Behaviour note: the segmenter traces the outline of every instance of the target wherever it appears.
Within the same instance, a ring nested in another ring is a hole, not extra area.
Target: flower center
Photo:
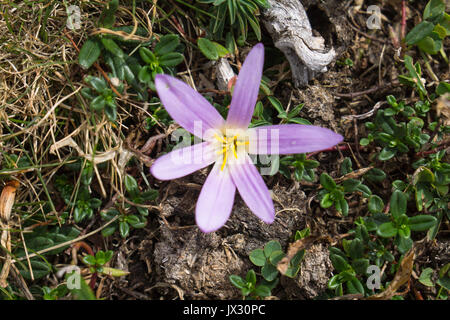
[[[221,168],[222,172],[224,168],[229,157],[229,154],[232,153],[237,160],[238,158],[238,146],[244,146],[249,144],[249,142],[247,141],[242,141],[238,140],[239,134],[237,134],[233,136],[220,136],[216,134],[215,133],[215,137],[221,144],[221,150],[218,150],[217,153],[219,155],[223,155],[223,160]]]

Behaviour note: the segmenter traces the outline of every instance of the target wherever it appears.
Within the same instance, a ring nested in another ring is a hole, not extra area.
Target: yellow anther
[[[221,142],[226,144],[227,142],[224,138],[216,134],[214,134],[215,138]]]
[[[240,134],[237,134],[232,137],[225,137],[215,134],[214,136],[218,141],[222,143],[222,150],[220,150],[216,152],[218,155],[223,154],[223,161],[221,166],[221,170],[222,172],[226,164],[228,158],[228,154],[230,151],[229,149],[231,148],[235,158],[237,159],[238,157],[237,150],[237,146],[246,145],[250,144],[249,143],[248,141],[238,141],[237,139],[239,135]]]
[[[226,152],[224,152],[223,162],[221,168],[221,170],[222,172],[224,168],[227,160],[228,153]]]

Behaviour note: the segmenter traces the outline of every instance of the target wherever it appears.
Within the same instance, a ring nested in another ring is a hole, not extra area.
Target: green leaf
[[[367,197],[366,198],[370,197],[372,193],[370,189],[367,185],[363,184],[361,184],[357,187],[357,191],[360,191],[362,193],[363,197]]]
[[[429,229],[434,226],[437,222],[437,220],[434,216],[428,215],[418,215],[408,219],[408,223],[409,227],[412,231],[425,231]]]
[[[298,115],[301,110],[303,109],[304,105],[304,103],[302,103],[300,104],[295,107],[290,111],[289,110],[288,117],[288,118],[292,118]]]
[[[266,262],[267,259],[264,253],[263,249],[256,249],[252,251],[251,250],[249,257],[250,260],[254,265],[262,267]]]
[[[433,39],[433,37],[429,36],[427,36],[417,43],[418,47],[425,52],[433,55],[438,53],[442,46],[442,41]]]
[[[433,30],[434,28],[434,24],[427,21],[422,21],[422,22],[415,26],[407,35],[405,39],[405,40],[408,45],[412,45],[416,44],[427,36],[429,36]]]
[[[337,274],[331,277],[327,285],[329,289],[336,289],[342,282],[342,278],[339,274]]]
[[[140,196],[144,201],[153,201],[157,199],[159,195],[159,194],[158,190],[153,190],[151,189],[141,193]]]
[[[357,189],[361,183],[361,181],[354,179],[347,179],[342,183],[345,192],[352,192],[356,190],[358,190]]]
[[[349,265],[345,259],[341,256],[340,255],[330,254],[330,259],[334,268],[339,272],[345,271],[345,270],[349,269]]]
[[[401,254],[404,254],[410,250],[412,246],[413,242],[414,241],[410,238],[398,237],[395,240],[395,244],[396,244],[398,249]]]
[[[133,228],[141,228],[145,226],[146,224],[145,222],[141,222],[140,218],[138,216],[134,215],[128,215],[126,218],[126,222],[130,224]]]
[[[141,58],[145,63],[150,64],[155,63],[157,60],[155,56],[148,48],[142,47],[139,50],[139,54]]]
[[[345,175],[353,171],[352,166],[352,162],[350,158],[348,157],[346,157],[341,164],[340,169],[340,171],[341,175]]]
[[[278,275],[278,271],[276,267],[274,265],[267,263],[262,267],[261,271],[263,278],[268,281],[272,281],[275,280]]]
[[[361,282],[355,277],[353,277],[351,281],[349,281],[345,284],[347,284],[348,293],[351,294],[364,294],[364,288]]]
[[[118,8],[118,0],[112,0],[108,2],[107,6],[103,11],[100,17],[100,25],[105,28],[110,28],[114,25],[115,19],[115,14]]]
[[[419,90],[420,93],[426,96],[427,92],[421,79],[420,74],[420,69],[419,71],[420,65],[416,64],[416,66],[413,66],[413,60],[411,56],[405,55],[404,59],[405,63],[405,66],[408,70],[410,74],[413,78],[413,80],[415,84]]]
[[[286,117],[287,116],[286,112],[283,107],[281,103],[278,99],[273,96],[269,96],[267,97],[269,101],[272,105],[277,111],[279,113],[279,117],[282,116]]]
[[[145,66],[141,68],[138,74],[138,78],[140,82],[146,83],[152,80],[152,73],[149,67],[147,66]]]
[[[261,285],[255,288],[254,294],[260,297],[266,297],[271,296],[271,290],[267,286]]]
[[[277,265],[280,260],[284,258],[285,254],[280,250],[277,250],[272,252],[269,258],[270,263],[275,266]]]
[[[377,234],[382,237],[385,238],[393,237],[397,235],[398,230],[397,229],[392,223],[393,222],[387,222],[380,225],[377,230]]]
[[[108,87],[106,81],[102,78],[95,77],[91,76],[87,76],[85,79],[85,81],[91,85],[98,93],[104,93],[102,92],[109,88]]]
[[[96,259],[95,257],[91,255],[87,255],[82,258],[83,263],[84,263],[89,266],[94,266],[96,263]]]
[[[246,282],[240,276],[236,275],[230,275],[229,278],[231,283],[236,287],[240,289],[245,288],[246,286]]]
[[[378,156],[378,159],[382,161],[386,161],[394,157],[396,153],[396,150],[392,148],[388,147],[384,147]]]
[[[97,60],[100,55],[101,51],[101,47],[97,39],[89,38],[84,44],[81,49],[79,55],[78,60],[80,65],[85,69],[89,69],[93,63]]]
[[[219,53],[216,46],[209,40],[205,38],[199,38],[197,42],[198,45],[200,50],[208,59],[213,60],[217,60],[219,57]]]
[[[330,207],[332,206],[334,202],[332,198],[331,200],[331,195],[330,193],[326,193],[322,198],[320,201],[320,206],[325,209]]]
[[[446,290],[450,291],[450,278],[447,276],[439,279],[438,279],[436,283],[440,285],[440,286],[445,288]]]
[[[160,56],[173,52],[180,42],[178,35],[173,34],[169,34],[160,38],[160,41],[156,45],[154,51],[158,56]]]
[[[382,199],[378,196],[377,195],[373,195],[369,197],[368,208],[370,213],[381,213],[384,207],[384,203]]]
[[[216,47],[218,54],[220,58],[224,57],[230,53],[227,48],[226,48],[220,44],[214,41],[213,42],[213,43]]]
[[[268,1],[266,0],[253,0],[253,2],[254,2],[260,7],[265,9],[270,8],[270,5]]]
[[[252,269],[251,269],[247,272],[246,277],[246,281],[254,286],[256,283],[256,274],[254,270]]]
[[[341,199],[335,203],[336,208],[338,212],[342,213],[343,216],[347,216],[349,208],[348,203],[345,199]]]
[[[370,140],[366,138],[362,138],[360,141],[360,145],[362,146],[366,146],[370,144],[371,141]]]
[[[139,190],[137,182],[132,176],[127,174],[124,181],[125,187],[128,193],[130,193],[131,196],[134,197],[139,193]]]
[[[392,195],[390,201],[390,212],[396,221],[402,214],[406,214],[407,204],[407,199],[404,193],[399,190],[395,190]]]
[[[373,168],[367,172],[364,176],[364,178],[370,181],[375,182],[379,182],[383,181],[386,177],[386,175],[384,171],[380,169],[376,168]]]
[[[320,182],[321,184],[325,189],[329,191],[333,191],[336,187],[336,184],[334,180],[326,173],[322,173],[320,177]]]
[[[41,261],[33,259],[30,260],[31,268],[33,273],[33,277],[35,280],[43,277],[47,275],[52,271],[51,267],[48,263]],[[21,269],[24,265],[22,264],[18,265],[18,268],[20,273],[25,279],[30,280],[32,279],[30,270],[27,263],[25,263],[26,269]]]
[[[169,67],[173,67],[179,64],[184,61],[184,56],[181,54],[177,52],[171,52],[173,53],[169,53],[162,55],[159,59],[160,65],[162,66]]]
[[[443,81],[441,81],[437,87],[436,89],[436,93],[439,95],[443,95],[450,92],[450,83],[447,83]]]
[[[426,286],[430,287],[434,287],[434,285],[431,279],[431,278],[433,274],[433,269],[431,268],[427,268],[423,270],[419,278],[419,282]]]
[[[123,221],[119,223],[119,231],[122,238],[126,238],[129,234],[129,232],[130,228],[128,223]]]
[[[234,1],[236,0],[227,0],[228,9],[229,13],[230,20],[230,24],[233,25],[235,21],[236,17],[236,8],[234,4]]]
[[[362,275],[366,275],[367,269],[370,263],[368,259],[362,258],[358,259],[357,259],[352,262],[352,267],[355,271],[357,273]]]
[[[423,13],[423,19],[426,20],[435,21],[441,17],[445,11],[445,3],[441,0],[430,0],[426,6]]]
[[[349,249],[349,253],[351,258],[354,259],[359,259],[363,257],[364,252],[364,248],[363,244],[361,240],[357,238],[355,238],[350,242]]]
[[[107,50],[115,56],[116,56],[123,59],[127,56],[125,54],[122,50],[115,42],[115,41],[109,38],[102,38],[101,41],[106,50]]]
[[[279,251],[282,249],[280,244],[278,241],[274,240],[267,242],[266,245],[264,247],[264,254],[266,258],[269,258],[272,254],[275,251]],[[269,281],[271,281],[270,279]]]
[[[116,111],[116,107],[114,103],[110,103],[105,105],[104,111],[106,115],[110,121],[115,121],[116,119],[117,112]]]
[[[113,223],[113,224],[107,226],[103,229],[102,230],[102,236],[105,237],[111,236],[115,232],[117,228],[117,224]]]
[[[101,200],[96,198],[91,198],[93,199],[90,199],[89,203],[90,207],[94,209],[98,209],[101,206],[102,202]]]

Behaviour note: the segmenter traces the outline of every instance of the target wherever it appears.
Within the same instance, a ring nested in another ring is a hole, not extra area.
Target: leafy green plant
[[[271,295],[271,290],[277,286],[279,273],[277,265],[286,255],[282,250],[280,243],[276,239],[265,244],[264,248],[259,248],[250,252],[249,257],[250,261],[255,265],[261,268],[261,275],[263,278],[257,286],[256,272],[253,269],[249,270],[244,281],[242,277],[235,275],[231,275],[230,278],[231,283],[236,287],[240,289],[244,298],[254,299],[269,296]],[[290,259],[288,267],[284,275],[291,278],[296,277],[300,269],[301,262],[305,254],[305,249],[299,251]],[[309,236],[310,232],[309,228],[296,232],[294,240],[296,241]]]
[[[114,222],[102,230],[102,236],[110,236],[118,229],[122,238],[126,238],[129,235],[130,227],[137,229],[145,227],[147,222],[148,208],[139,206],[146,202],[153,201],[158,197],[158,191],[150,189],[146,191],[142,192],[139,189],[136,181],[131,175],[125,175],[125,186],[128,195],[132,203],[137,205],[135,207],[138,214],[130,214],[126,212],[133,206],[127,202],[124,206],[124,208],[120,207],[101,212],[101,216],[104,220],[109,221],[118,216],[118,220]]]
[[[345,193],[351,193],[357,191],[361,192],[363,196],[368,197],[371,195],[371,191],[369,187],[364,184],[359,180],[355,179],[348,179],[343,181],[342,184],[338,184],[326,173],[322,173],[320,177],[320,183],[323,188],[319,193],[320,201],[320,206],[323,208],[329,208],[334,205],[337,211],[346,216],[348,215],[349,206],[347,201],[345,198]]]
[[[155,46],[154,50],[152,51],[146,47],[141,47],[139,50],[139,54],[141,58],[146,65],[141,67],[138,75],[139,81],[149,86],[152,90],[156,90],[154,85],[155,75],[165,73],[173,74],[173,68],[184,61],[184,56],[180,53],[175,51],[180,44],[179,35],[169,34],[160,38],[160,41]]]
[[[33,232],[24,234],[24,242],[26,245],[26,251],[24,247],[16,247],[13,253],[15,257],[19,258],[26,257],[26,252],[33,253],[54,247],[60,244],[74,239],[79,235],[80,231],[71,226],[65,226],[61,227],[57,226],[42,226],[34,228]],[[53,271],[52,265],[48,263],[45,257],[59,253],[65,250],[69,246],[64,246],[51,250],[49,250],[41,254],[37,257],[30,258],[30,261],[33,277],[28,266],[21,263],[18,264],[19,273],[26,279],[39,279],[47,275]]]
[[[62,175],[55,180],[55,186],[60,193],[68,209],[73,208],[73,217],[75,222],[78,223],[86,219],[91,219],[95,210],[100,208],[102,202],[100,199],[92,197],[89,187],[92,182],[93,174],[93,165],[88,160],[82,170],[80,180],[79,188],[77,189],[71,184],[66,176]],[[71,198],[75,193],[74,199]]]
[[[308,159],[306,158],[306,154],[298,154],[296,155],[283,157],[280,161],[280,166],[279,170],[283,175],[289,179],[291,178],[290,168],[293,168],[293,173],[294,177],[297,181],[301,181],[303,179],[310,182],[314,181],[315,177],[314,169],[319,166],[319,162],[314,160]]]
[[[442,56],[448,61],[443,49],[443,42],[446,36],[448,36],[450,32],[450,16],[445,11],[446,7],[444,1],[440,0],[430,0],[426,6],[423,15],[423,21],[416,25],[406,36],[405,40],[408,45],[417,45],[420,50],[430,54],[434,54],[441,52]]]
[[[42,287],[43,297],[44,300],[57,300],[65,296],[70,292],[65,284],[61,284],[54,288],[50,288],[46,286]]]
[[[378,226],[377,233],[380,236],[384,238],[390,238],[395,237],[394,243],[397,245],[400,252],[405,253],[411,248],[413,241],[411,238],[411,231],[426,231],[435,225],[437,220],[434,216],[428,215],[417,215],[413,217],[409,217],[406,215],[407,209],[407,199],[403,192],[395,190],[391,196],[390,205],[390,221],[383,223]]]
[[[113,255],[113,251],[109,250],[105,252],[101,250],[100,250],[96,252],[95,256],[93,255],[87,255],[83,257],[82,262],[89,267],[91,273],[103,273],[104,269],[104,265],[106,264],[112,259]]]
[[[258,285],[257,284],[256,274],[254,270],[252,268],[247,272],[245,280],[241,277],[236,275],[230,275],[229,279],[232,284],[236,287],[241,290],[242,296],[247,299],[257,299],[266,297],[271,296],[271,290],[275,287],[277,283],[275,282],[270,283],[264,280]]]
[[[208,59],[213,60],[218,60],[218,59],[226,56],[229,52],[227,49],[218,43],[214,41],[210,41],[209,39],[205,38],[199,38],[197,41],[198,46],[200,50]]]
[[[270,281],[274,281],[277,277],[279,272],[276,267],[278,263],[284,256],[281,246],[278,241],[269,241],[264,247],[263,249],[256,249],[251,252],[249,256],[251,262],[257,266],[261,267],[261,274],[265,280]]]
[[[383,110],[378,110],[374,122],[366,122],[365,125],[369,132],[367,137],[360,140],[361,145],[366,146],[374,141],[383,147],[378,156],[378,160],[386,161],[392,158],[398,153],[407,153],[412,147],[415,151],[419,151],[423,145],[429,141],[430,135],[423,131],[425,123],[421,117],[429,111],[429,104],[425,102],[420,102],[416,103],[415,107],[406,106],[403,102],[398,103],[393,96],[389,96],[387,99],[391,107]],[[408,119],[408,122],[397,122],[394,118],[396,115]]]
[[[210,31],[214,39],[221,39],[226,28],[226,25],[229,24],[230,28],[226,36],[228,43],[234,43],[235,35],[236,33],[238,35],[237,44],[242,45],[247,38],[248,30],[248,25],[250,25],[258,40],[261,40],[261,34],[260,25],[257,16],[259,14],[260,8],[269,8],[269,3],[265,0],[196,0],[200,3],[213,4],[210,13],[215,17],[210,20]],[[234,51],[231,44],[226,47],[232,52]]]
[[[92,111],[99,112],[103,111],[106,115],[110,121],[115,121],[117,116],[117,107],[115,101],[116,95],[112,89],[108,85],[106,81],[102,78],[92,76],[88,76],[83,79],[93,87],[91,88],[83,88],[81,92],[83,96],[90,101],[90,107]]]

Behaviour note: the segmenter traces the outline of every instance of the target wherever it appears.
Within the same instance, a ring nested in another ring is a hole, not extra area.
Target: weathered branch
[[[317,73],[327,71],[326,66],[335,58],[336,54],[334,49],[326,50],[323,37],[313,37],[311,25],[303,6],[299,0],[268,0],[271,7],[263,11],[263,23],[273,39],[275,46],[284,53],[290,64],[295,86],[305,86]]]

